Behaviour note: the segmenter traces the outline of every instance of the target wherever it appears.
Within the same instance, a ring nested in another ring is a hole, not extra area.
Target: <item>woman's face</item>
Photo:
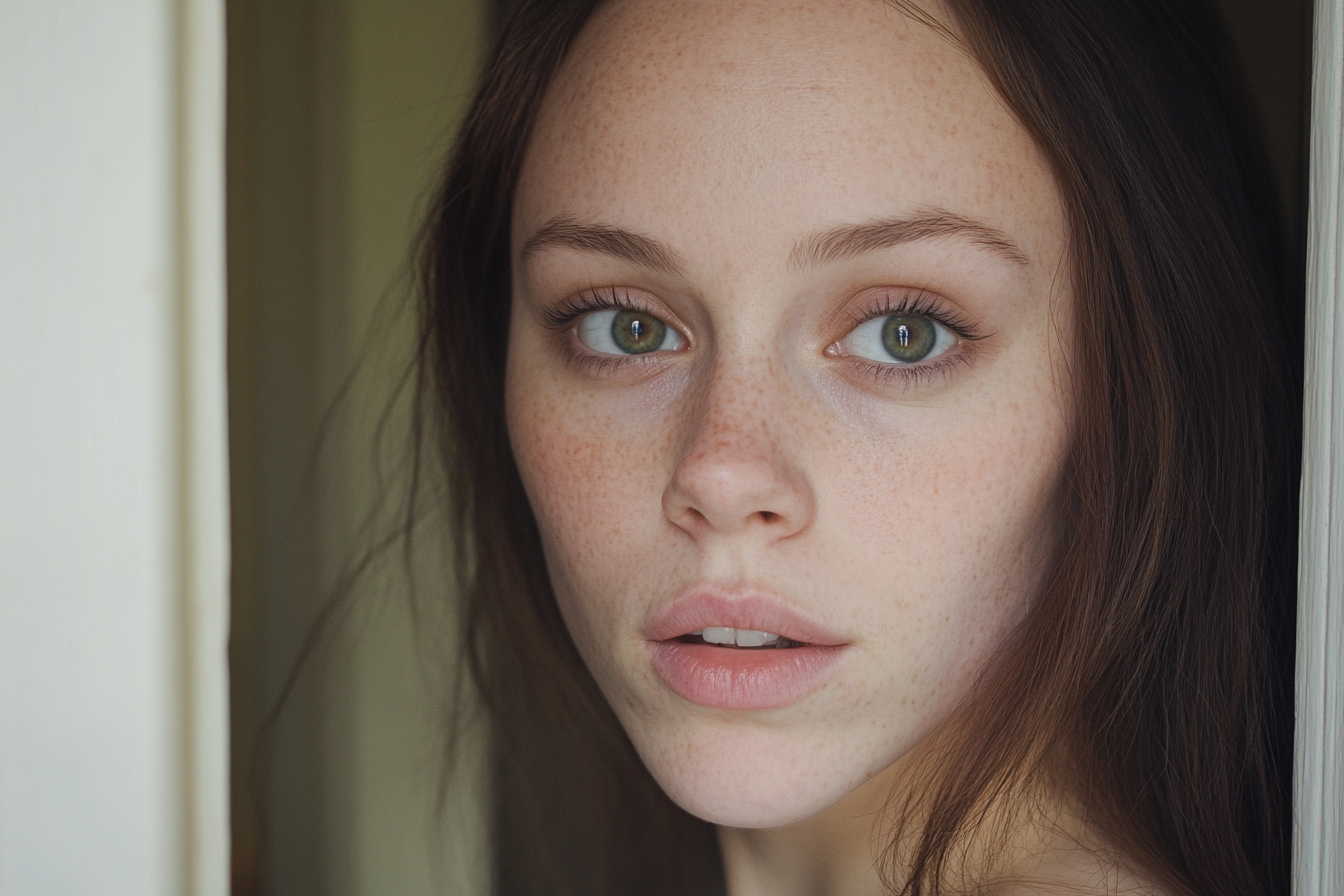
[[[622,0],[605,4],[588,25],[549,90],[523,166],[513,217],[513,309],[508,351],[507,408],[512,447],[540,528],[556,596],[575,643],[653,775],[682,807],[716,824],[779,827],[817,814],[904,756],[955,710],[1035,600],[1056,541],[1061,472],[1070,442],[1069,342],[1072,309],[1063,211],[1046,160],[957,44],[879,0],[782,4],[768,0]]]

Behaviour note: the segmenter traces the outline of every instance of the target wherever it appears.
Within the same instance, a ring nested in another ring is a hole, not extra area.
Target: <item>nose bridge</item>
[[[668,517],[696,536],[710,532],[732,532],[762,524],[779,537],[796,532],[810,521],[812,500],[809,487],[789,435],[785,409],[791,390],[779,363],[766,352],[745,351],[740,348],[720,353],[697,396],[688,422],[682,450],[664,501]]]
[[[779,421],[771,406],[779,397],[779,391],[784,388],[770,360],[734,353],[717,361],[698,398],[695,419],[689,434],[687,452],[722,452],[746,456],[771,454],[776,447],[773,430]]]

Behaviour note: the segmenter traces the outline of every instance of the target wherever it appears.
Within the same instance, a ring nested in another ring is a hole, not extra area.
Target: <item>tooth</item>
[[[736,629],[729,627],[707,627],[701,630],[701,636],[707,643],[725,645],[731,645],[735,643]]]
[[[735,642],[737,647],[760,647],[766,644],[777,642],[779,635],[757,630],[737,630]]]

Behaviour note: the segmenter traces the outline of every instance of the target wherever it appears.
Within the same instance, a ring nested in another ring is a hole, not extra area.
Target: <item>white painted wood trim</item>
[[[0,896],[97,893],[103,896],[223,896],[228,890],[226,637],[228,582],[223,231],[223,0],[0,0]]]
[[[1344,157],[1342,153],[1344,86],[1344,0],[1317,0],[1315,10],[1311,115],[1303,458],[1295,747],[1294,888],[1295,896],[1336,896],[1344,893],[1344,686],[1344,314],[1344,280],[1341,276]]]
[[[184,819],[181,866],[185,895],[224,896],[230,891],[228,662],[229,588],[229,551],[225,235],[225,34],[223,0],[175,0],[176,47],[177,257],[179,426],[181,459],[179,502],[181,522],[180,567],[183,773],[181,802]]]

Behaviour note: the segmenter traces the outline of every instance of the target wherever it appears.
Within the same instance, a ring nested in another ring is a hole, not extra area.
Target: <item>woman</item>
[[[1224,41],[1200,3],[949,0],[941,5],[857,0],[786,5],[756,0],[535,1],[512,10],[452,159],[424,238],[425,354],[458,523],[469,666],[490,714],[496,761],[495,880],[501,893],[1272,893],[1286,890],[1287,651],[1291,614],[1294,387],[1273,200],[1243,120]]]

